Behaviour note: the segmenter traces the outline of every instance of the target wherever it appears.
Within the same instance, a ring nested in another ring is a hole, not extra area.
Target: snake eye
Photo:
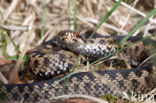
[[[111,44],[117,43],[116,42],[116,40],[111,38],[107,40],[109,41],[108,42]]]

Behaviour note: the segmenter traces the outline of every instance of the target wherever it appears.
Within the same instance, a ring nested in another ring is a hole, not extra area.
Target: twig
[[[60,99],[62,99],[66,98],[64,99],[75,98],[83,98],[87,99],[100,103],[107,103],[109,102],[105,101],[102,99],[95,97],[87,95],[73,94],[69,94],[71,95],[66,95],[58,96],[53,99],[57,99],[55,100]]]

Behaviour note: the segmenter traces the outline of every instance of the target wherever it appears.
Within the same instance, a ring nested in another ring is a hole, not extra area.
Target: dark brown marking
[[[105,43],[105,40],[101,39],[99,42],[101,45]]]

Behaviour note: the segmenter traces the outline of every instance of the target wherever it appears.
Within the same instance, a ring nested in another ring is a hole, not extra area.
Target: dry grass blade
[[[28,26],[15,26],[5,25],[0,23],[0,27],[8,30],[17,31],[28,31]]]
[[[9,78],[9,82],[12,83],[17,83],[19,80],[18,74],[18,70],[20,66],[20,65],[23,61],[23,58],[25,54],[28,49],[29,46],[31,42],[30,41],[32,35],[34,35],[33,32],[34,32],[33,29],[29,29],[28,32],[29,35],[28,36],[25,42],[25,48],[21,54],[20,54],[16,64],[11,73]],[[33,25],[32,23],[31,27]],[[29,28],[30,28],[30,27],[29,26]]]
[[[141,15],[141,16],[146,17],[147,15],[140,11],[130,6],[123,2],[121,4],[123,5],[129,9]],[[156,20],[155,20],[151,18],[149,20],[151,21],[149,22],[156,23]],[[120,0],[116,0],[114,1],[118,1]]]
[[[124,34],[128,34],[128,32],[124,30],[121,30],[113,25],[107,23],[103,23],[102,26],[106,27],[120,33]],[[83,18],[78,16],[78,19],[85,22],[85,21],[90,22],[97,25],[98,24],[98,20],[97,20],[94,18]]]
[[[19,0],[12,0],[12,2],[8,9],[7,10],[4,15],[4,20],[5,22],[8,18],[10,14],[11,16],[11,14],[13,11],[17,6],[19,2]]]
[[[8,84],[8,80],[4,77],[2,73],[0,71],[0,80],[3,82],[1,83]]]

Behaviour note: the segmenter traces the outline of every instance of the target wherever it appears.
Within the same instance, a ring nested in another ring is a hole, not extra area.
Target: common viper
[[[35,76],[42,78],[48,78],[48,80],[41,81],[37,82],[22,84],[12,84],[0,85],[0,92],[4,95],[7,100],[19,100],[19,101],[23,98],[24,102],[49,102],[53,100],[57,96],[65,94],[82,94],[95,96],[99,96],[105,94],[112,94],[119,97],[123,97],[123,92],[127,92],[128,94],[131,92],[138,93],[147,93],[156,87],[156,82],[155,78],[156,76],[156,72],[155,68],[149,65],[144,67],[125,70],[107,70],[91,72],[86,72],[74,73],[70,75],[53,78],[55,76],[64,73],[75,65],[77,58],[76,58],[79,54],[84,57],[80,57],[79,62],[82,63],[88,60],[93,61],[103,56],[106,56],[116,51],[118,46],[116,41],[119,41],[123,38],[118,36],[116,37],[99,37],[87,40],[81,37],[78,32],[66,31],[62,31],[52,39],[48,41],[43,43],[39,46],[32,50],[29,54],[29,60],[26,64],[26,67],[32,71]],[[139,41],[138,37],[131,37],[130,41]]]

